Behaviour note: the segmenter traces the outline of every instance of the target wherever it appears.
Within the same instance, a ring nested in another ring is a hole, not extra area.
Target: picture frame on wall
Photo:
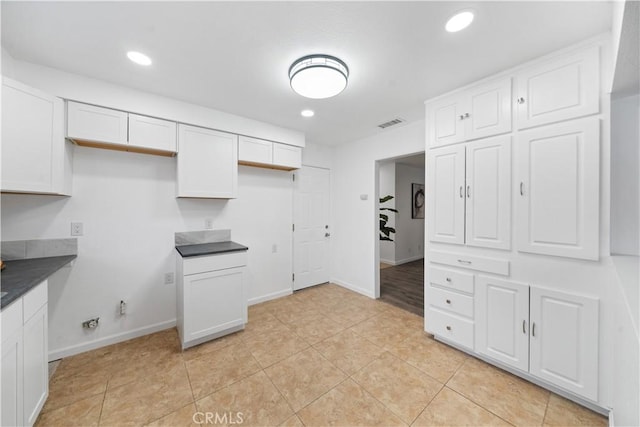
[[[412,183],[412,192],[411,190],[412,198],[412,219],[424,219],[425,211],[425,195],[424,184]]]

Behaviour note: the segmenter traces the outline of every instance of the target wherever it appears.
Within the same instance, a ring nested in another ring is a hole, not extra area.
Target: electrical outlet
[[[213,228],[213,219],[209,218],[206,218],[204,222],[204,228],[207,230],[212,230]]]
[[[83,223],[81,222],[71,222],[71,236],[82,236],[83,234]]]
[[[123,299],[122,301],[121,299],[119,307],[119,312],[121,316],[122,316],[126,314],[126,303]]]
[[[88,329],[95,329],[99,324],[99,317],[91,319],[82,322],[82,327]]]
[[[174,273],[172,272],[168,273],[165,273],[164,280],[164,284],[166,285],[173,284],[174,282]]]

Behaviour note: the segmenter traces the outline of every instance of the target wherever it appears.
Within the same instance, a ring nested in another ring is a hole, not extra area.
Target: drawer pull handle
[[[447,299],[446,298],[446,303],[449,304],[451,304],[451,300]]]
[[[450,331],[452,330],[451,326],[446,326],[446,328],[449,332]]]
[[[447,277],[446,280],[446,281],[450,283],[452,281],[451,278]]]
[[[532,336],[535,337],[535,323],[536,322],[532,323]]]
[[[460,263],[470,265],[472,264],[472,262],[467,260],[458,259],[457,261]]]
[[[459,191],[460,198],[463,198],[464,196],[464,187],[462,186],[460,186]]]

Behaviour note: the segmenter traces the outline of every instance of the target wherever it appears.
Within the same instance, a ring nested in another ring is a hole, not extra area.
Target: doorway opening
[[[377,257],[376,294],[383,301],[424,317],[424,259],[425,213],[425,153],[419,153],[414,155],[377,161],[377,213],[379,217],[377,235]]]

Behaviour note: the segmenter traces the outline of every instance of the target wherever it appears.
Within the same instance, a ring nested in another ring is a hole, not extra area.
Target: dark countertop
[[[224,242],[208,243],[176,246],[176,249],[182,257],[189,257],[205,255],[211,255],[225,253],[229,252],[244,251],[248,250],[248,247],[231,241],[226,241]]]
[[[32,289],[68,263],[77,258],[77,255],[69,255],[65,256],[60,256],[40,258],[23,259],[4,261],[6,267],[0,274],[0,285],[2,292],[8,292],[5,296],[1,298],[1,309],[3,309]]]

